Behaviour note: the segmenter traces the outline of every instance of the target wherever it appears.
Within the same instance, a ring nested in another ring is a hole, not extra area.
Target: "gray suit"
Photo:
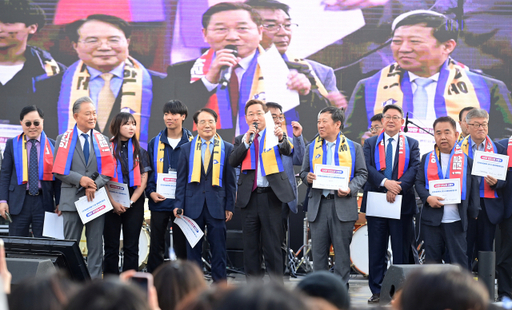
[[[93,173],[98,171],[97,162],[95,152],[91,149],[88,163],[86,164],[80,141],[77,141],[71,164],[70,171],[68,175],[55,174],[56,177],[62,181],[61,190],[61,198],[59,208],[64,218],[64,238],[80,241],[83,228],[83,224],[78,214],[74,203],[81,197],[85,195],[85,190],[76,195],[77,188],[80,187],[80,179],[84,176],[90,177]],[[102,274],[103,246],[103,240],[104,216],[101,216],[86,224],[86,233],[88,253],[87,264],[92,278],[101,278]],[[102,187],[111,179],[108,176],[100,175],[95,181],[99,189]],[[54,158],[56,158],[59,151],[59,145],[63,135],[59,135],[57,138]],[[92,135],[89,136],[89,143],[92,147]],[[107,137],[104,138],[109,141]]]
[[[364,185],[367,179],[368,173],[361,145],[354,142],[355,152],[355,157],[354,178],[349,182],[350,194],[346,197],[339,197],[336,193],[333,199],[327,199],[322,196],[322,189],[312,189],[309,194],[308,211],[308,218],[311,230],[314,270],[327,270],[328,266],[328,257],[330,245],[333,245],[336,257],[335,273],[341,276],[344,282],[348,283],[350,272],[350,243],[352,238],[354,223],[358,219],[357,200],[357,193]],[[300,175],[304,183],[311,186],[307,181],[307,176],[310,171],[310,158],[309,160],[310,147],[306,147],[306,150]]]

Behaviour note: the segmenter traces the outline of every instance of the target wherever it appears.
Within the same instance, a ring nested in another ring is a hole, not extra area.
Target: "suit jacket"
[[[480,208],[480,203],[478,177],[471,175],[472,163],[474,162],[469,157],[465,157],[468,161],[467,170],[465,171],[466,175],[466,198],[458,204],[458,209],[464,231],[466,231],[468,226],[468,218],[477,218]],[[426,201],[430,194],[428,189],[426,189],[425,169],[424,169],[428,154],[422,156],[420,167],[418,170],[415,183],[416,190],[423,203],[423,209],[421,213],[421,219],[424,224],[431,226],[439,226],[441,223],[444,211],[444,207],[438,208],[432,208]]]
[[[7,141],[4,153],[4,158],[2,162],[0,176],[0,200],[7,200],[9,207],[9,212],[15,216],[21,212],[27,192],[27,184],[18,185],[17,174],[14,162],[14,157],[13,140],[18,138],[14,137]],[[56,179],[55,181],[41,181],[41,186],[43,202],[43,207],[45,211],[52,212],[55,210],[55,206],[60,204],[60,193],[61,181]],[[50,144],[55,145],[55,141],[49,138]],[[40,152],[44,152],[44,147],[42,144]]]
[[[508,168],[507,175],[506,180],[507,178],[506,186],[503,190],[504,210],[504,218],[502,219],[507,219],[511,217],[512,215],[512,169]],[[497,142],[505,148],[505,154],[509,155],[507,156],[512,156],[512,154],[508,154],[508,140],[510,139],[504,139]]]
[[[189,111],[196,111],[206,106],[209,99],[212,95],[216,93],[216,89],[209,92],[201,80],[190,83],[191,76],[190,72],[192,67],[196,60],[178,63],[168,67],[167,72],[167,76],[165,80],[165,97],[171,99],[176,99],[181,101],[188,107]],[[299,96],[300,100],[300,105],[294,109],[304,120],[311,115],[316,115],[319,110],[330,105],[329,101],[323,97],[315,90],[304,96]],[[225,140],[230,141],[235,134],[235,129],[217,129],[217,131]],[[305,137],[312,136],[316,133],[316,128],[312,131],[305,127],[303,133]],[[193,128],[192,118],[185,120],[184,127]],[[298,118],[292,120],[300,120]]]
[[[335,193],[335,203],[336,213],[339,220],[345,222],[352,221],[356,221],[358,217],[357,192],[362,188],[366,181],[368,176],[368,172],[364,158],[362,148],[360,144],[353,142],[355,149],[355,160],[354,175],[353,179],[349,181],[350,194],[345,197],[340,197]],[[303,181],[303,183],[310,187],[308,206],[308,219],[311,221],[315,221],[320,207],[321,198],[323,193],[323,189],[318,189],[312,188],[312,184],[309,184],[307,180],[307,176],[310,171],[310,147],[306,148],[300,175]]]
[[[272,190],[279,200],[284,203],[287,203],[295,199],[294,193],[286,172],[285,171],[268,175],[266,177]],[[236,205],[234,206],[241,208],[245,208],[250,200],[255,177],[255,170],[248,170],[246,171],[241,171],[238,181],[238,185]],[[240,135],[235,138],[235,145],[229,157],[229,162],[231,166],[236,167],[240,166],[242,162],[245,158],[248,150],[242,140],[244,135]],[[281,155],[291,155],[291,146],[287,143],[278,144]]]
[[[406,171],[399,180],[398,177],[398,142],[395,154],[392,176],[392,180],[403,182],[399,185],[403,188],[399,195],[403,195],[402,200],[402,205],[401,214],[408,215],[416,214],[418,210],[415,199],[414,186],[418,169],[420,169],[419,165],[420,159],[419,144],[417,140],[407,137],[406,138],[409,144],[410,154],[409,165]],[[366,212],[366,203],[368,191],[387,193],[387,188],[379,186],[384,178],[384,171],[377,171],[374,158],[375,154],[375,147],[378,137],[374,136],[366,140],[364,144],[364,154],[368,171],[368,181],[364,188],[364,193],[361,208],[361,212]]]
[[[330,67],[315,61],[309,59],[305,60],[310,64],[314,71],[317,76],[324,86],[328,92],[339,91],[336,84],[336,77],[335,77],[333,68]]]
[[[43,110],[46,116],[45,129],[49,136],[54,137],[64,132],[59,132],[58,121],[58,103],[63,74],[39,81],[36,84],[37,88],[36,97],[39,99],[33,103]],[[154,71],[148,70],[152,80],[153,97],[151,107],[151,116],[148,128],[148,141],[140,141],[142,146],[146,148],[149,138],[158,134],[161,126],[161,115],[163,115],[163,105],[170,99],[164,95],[165,93],[164,79],[165,75]],[[109,136],[109,125],[113,119],[120,111],[121,107],[122,91],[122,86],[113,106],[103,134]],[[99,131],[98,124],[95,129]],[[39,100],[44,97],[46,100]]]
[[[293,142],[292,142],[294,146],[292,155],[285,155],[281,156],[284,169],[287,175],[293,190],[295,197],[296,198],[288,203],[289,208],[293,213],[297,213],[298,211],[297,207],[298,203],[298,194],[297,183],[295,179],[295,174],[294,165],[302,166],[304,156],[305,148],[305,143],[302,135],[298,137],[293,136]]]
[[[512,123],[506,120],[512,119],[512,100],[510,96],[510,92],[505,84],[501,81],[482,75],[481,77],[485,82],[486,87],[477,91],[483,96],[490,98],[491,105],[489,112],[491,123],[489,129],[489,135],[496,138],[505,138],[505,133],[512,131]],[[366,78],[359,81],[356,86],[349,101],[346,113],[347,118],[345,128],[348,128],[346,134],[355,139],[360,137],[367,131],[371,124],[369,120],[373,113],[367,115],[365,92],[366,84],[370,78]],[[439,117],[444,115],[436,115]]]
[[[60,179],[62,181],[61,190],[61,198],[59,208],[60,211],[77,211],[74,202],[85,195],[85,190],[81,191],[77,196],[76,191],[80,186],[80,179],[84,176],[91,177],[93,173],[98,171],[97,160],[94,150],[90,152],[88,164],[86,163],[80,141],[77,141],[73,155],[70,171],[68,175],[54,174],[56,178]],[[95,181],[98,187],[98,189],[104,186],[110,179],[110,177],[104,175],[100,175]],[[60,149],[59,145],[62,138],[62,134],[57,137],[54,159],[57,158],[57,155]],[[108,141],[107,137],[104,138]]]
[[[182,150],[179,157],[177,175],[177,183],[174,207],[184,209],[184,215],[194,219],[198,218],[201,214],[205,203],[210,214],[213,218],[220,219],[225,219],[225,210],[234,212],[235,194],[235,171],[228,161],[229,155],[233,149],[233,145],[229,143],[225,142],[225,155],[224,162],[221,166],[223,170],[222,187],[212,185],[212,171],[213,153],[208,166],[207,174],[204,172],[203,163],[201,163],[201,180],[199,183],[195,182],[188,183],[189,169],[189,163],[191,142],[188,142],[181,147]]]

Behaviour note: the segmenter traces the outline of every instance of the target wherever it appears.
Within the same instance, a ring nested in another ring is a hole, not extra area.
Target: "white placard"
[[[474,154],[473,160],[472,175],[480,176],[485,177],[489,175],[499,180],[505,181],[508,167],[509,156],[488,152],[476,151]]]
[[[175,171],[171,171],[168,173],[158,173],[157,182],[157,193],[163,196],[168,199],[175,199],[176,184],[177,176],[177,172]]]
[[[348,167],[331,165],[315,164],[314,174],[316,175],[316,180],[313,180],[312,188],[331,190],[339,190],[337,189],[347,190],[351,172]]]
[[[127,184],[111,181],[107,182],[107,187],[113,200],[119,203],[126,208],[127,208],[131,207],[130,200],[129,190]]]
[[[368,192],[367,199],[366,216],[370,216],[387,218],[396,219],[400,219],[401,209],[402,195],[395,195],[395,203],[389,203],[386,198],[386,193],[374,192]]]
[[[270,111],[268,111],[265,115],[266,134],[265,135],[265,145],[266,149],[264,150],[265,152],[270,150],[276,146],[277,146],[279,142],[278,138],[274,133],[275,124]]]
[[[258,56],[258,61],[265,83],[265,98],[266,102],[276,102],[282,105],[282,113],[284,113],[299,105],[300,103],[299,95],[297,91],[288,89],[287,84],[290,71],[284,60],[275,46],[273,44],[267,51]]]
[[[461,203],[461,194],[460,179],[443,179],[441,180],[437,180],[429,181],[429,192],[432,196],[436,196],[444,198],[444,200],[440,201],[443,205],[452,204],[457,204]]]
[[[49,237],[59,239],[65,239],[64,235],[63,218],[62,216],[58,216],[58,214],[53,212],[45,212],[44,222],[43,227],[43,231],[42,235],[46,237]]]
[[[179,226],[187,239],[192,248],[193,248],[202,237],[204,234],[200,227],[199,226],[195,221],[190,218],[186,216],[178,216],[180,217],[176,217],[174,222]]]
[[[85,224],[110,211],[113,210],[113,207],[108,196],[104,187],[95,192],[95,198],[91,201],[87,201],[87,197],[85,195],[75,202],[76,209],[84,225]]]

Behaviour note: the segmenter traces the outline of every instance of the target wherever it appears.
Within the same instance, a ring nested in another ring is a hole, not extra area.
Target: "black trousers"
[[[178,259],[187,260],[187,240],[178,225],[174,224],[174,220],[175,218],[172,211],[151,211],[151,242],[147,268],[148,272],[152,272],[162,264],[164,260],[165,236],[167,233],[167,227],[170,221],[172,222],[173,240],[173,245],[175,253]]]
[[[282,204],[273,191],[269,188],[267,192],[258,193],[257,191],[252,192],[251,197],[247,206],[241,210],[243,233],[244,263],[245,272],[248,278],[258,280],[263,277],[261,266],[262,258],[260,250],[261,248],[265,257],[267,270],[270,276],[279,282],[283,282],[283,259],[281,251],[281,244],[284,237],[282,219]]]
[[[498,253],[496,254],[497,262],[497,268],[496,266],[498,285],[498,296],[502,297],[505,296],[512,298],[512,229],[512,217],[510,217],[499,224],[500,229],[501,233],[501,241]]]
[[[143,221],[144,213],[144,200],[145,198],[144,193],[126,212],[120,215],[110,212],[105,215],[104,236],[104,274],[119,274],[119,259],[120,237],[121,225],[123,232],[123,240],[124,262],[122,269],[124,271],[133,269],[138,271],[138,266],[139,237]],[[130,197],[135,191],[129,188]]]
[[[448,250],[450,258],[450,263],[460,265],[464,268],[469,268],[467,254],[467,244],[466,233],[463,229],[461,221],[460,220],[452,223],[442,223],[438,226],[431,226],[424,224],[422,226],[425,244],[426,262],[429,263],[435,263],[439,264],[442,263],[444,253],[446,248]]]
[[[44,216],[45,211],[43,207],[43,201],[41,193],[37,196],[33,196],[26,194],[21,212],[16,215],[11,215],[13,222],[9,226],[9,236],[33,237],[30,233],[30,225],[32,225],[32,230],[34,237],[41,238],[43,230]]]

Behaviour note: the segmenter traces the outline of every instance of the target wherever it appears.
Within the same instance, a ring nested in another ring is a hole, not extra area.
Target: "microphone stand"
[[[411,124],[415,126],[423,131],[428,134],[434,137],[434,134],[433,134],[424,128],[407,119],[404,127],[407,128],[408,124]],[[405,132],[405,129],[404,130]]]

